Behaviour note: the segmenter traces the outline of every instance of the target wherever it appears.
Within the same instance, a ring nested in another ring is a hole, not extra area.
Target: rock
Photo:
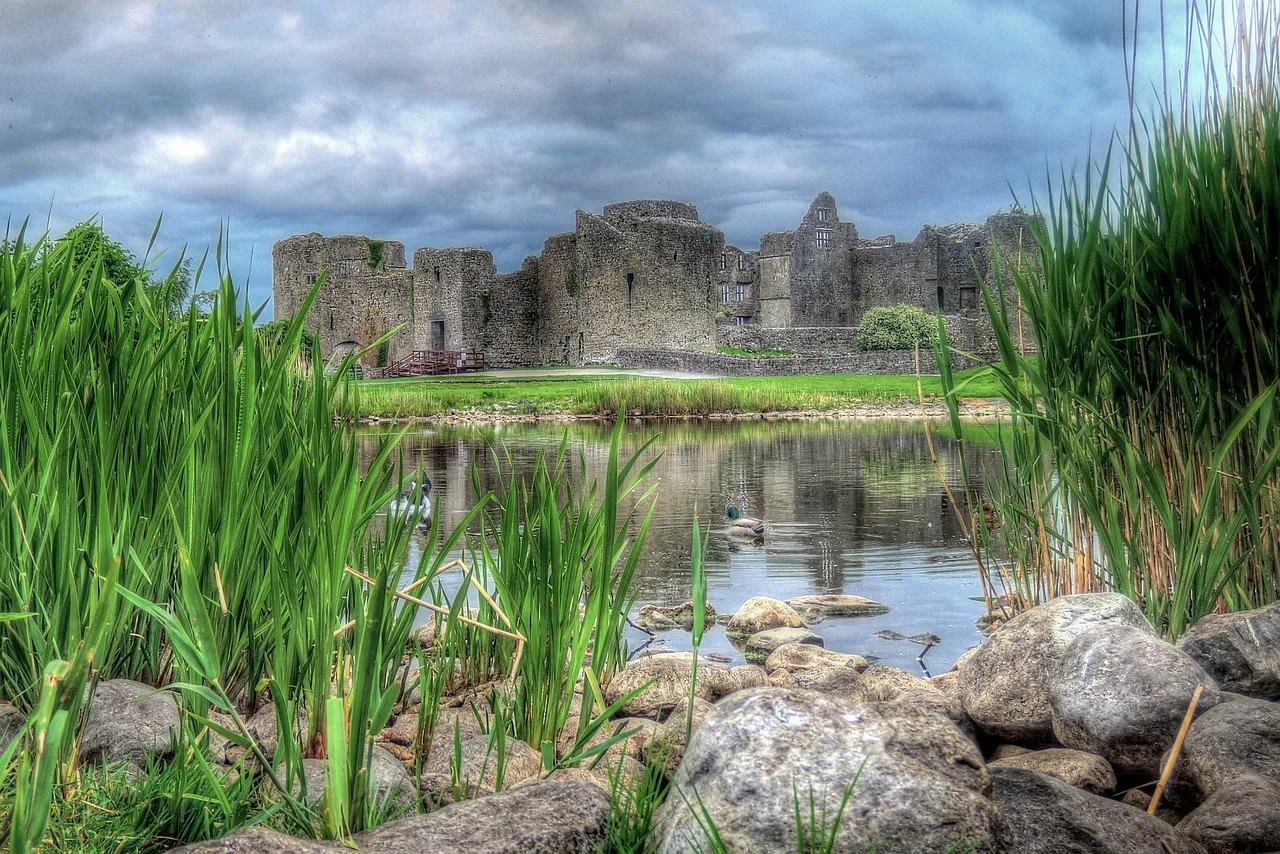
[[[1000,760],[1018,756],[1032,752],[1031,749],[1019,745],[1009,744],[999,744],[991,753],[988,759],[988,766],[992,765]]]
[[[1197,661],[1222,689],[1262,699],[1280,699],[1280,602],[1261,609],[1204,617],[1178,639],[1177,646]]]
[[[955,672],[949,672],[926,678],[925,681],[938,690],[959,700],[958,674]]]
[[[197,843],[172,849],[172,854],[328,854],[332,852],[347,850],[341,844],[320,842],[296,838],[263,827],[243,827],[219,839]]]
[[[1233,854],[1237,852],[1267,852],[1280,850],[1280,784],[1268,779],[1246,776],[1233,779],[1218,789],[1201,805],[1178,823],[1177,830],[1185,836],[1198,842],[1211,854]]]
[[[638,695],[623,705],[620,711],[622,715],[658,718],[671,709],[682,698],[689,695],[692,672],[692,655],[676,653],[651,656],[632,662],[622,671],[614,675],[605,691],[606,701],[611,705],[652,680]],[[695,695],[709,701],[731,692],[734,686],[728,667],[717,663],[699,660]]]
[[[929,708],[947,717],[972,741],[976,741],[976,729],[956,697],[945,694],[932,686],[927,680],[917,678],[898,668],[881,665],[872,665],[862,670],[859,680],[846,691],[836,689],[830,685],[830,676],[823,681],[828,684],[817,686],[829,693],[844,693],[853,699],[863,702],[882,702],[915,708]]]
[[[846,666],[862,668],[867,666],[866,659],[861,656],[842,653],[825,649],[818,645],[796,643],[782,645],[769,655],[764,664],[765,671],[771,674],[776,670],[783,669],[793,672],[804,670]]]
[[[793,608],[803,619],[812,622],[827,618],[872,616],[888,613],[891,609],[884,604],[860,596],[845,594],[793,596],[784,603]]]
[[[0,753],[4,752],[18,735],[25,724],[26,716],[10,703],[0,703]]]
[[[786,644],[798,644],[822,647],[824,643],[820,636],[807,629],[799,628],[777,628],[755,633],[748,638],[743,652],[749,661],[763,663],[771,653]]]
[[[964,668],[976,653],[979,647],[972,647],[960,656],[955,662],[949,672],[957,673],[964,669]]]
[[[795,680],[790,671],[784,669],[778,669],[768,675],[769,685],[773,687],[795,687]]]
[[[1211,796],[1230,781],[1246,776],[1264,778],[1280,785],[1280,704],[1254,699],[1247,699],[1218,705],[1198,717],[1189,729],[1175,772],[1170,794],[1179,804],[1195,804]]]
[[[173,694],[133,680],[118,679],[98,682],[83,729],[79,753],[80,763],[128,761],[141,766],[150,758],[164,758],[173,754],[173,740],[180,731],[179,705]]]
[[[374,745],[372,756],[372,790],[379,804],[390,801],[392,814],[415,810],[417,800],[415,783],[401,762],[382,747]],[[321,802],[327,782],[328,762],[322,759],[303,759],[302,772],[306,785],[305,803],[314,807]],[[292,791],[296,798],[302,792],[302,781],[295,780]]]
[[[851,796],[835,842],[837,851],[919,852],[945,850],[962,842],[986,852],[991,814],[988,779],[978,751],[947,719],[928,711],[905,709],[890,716],[877,708],[810,691],[764,688],[741,692],[721,702],[695,734],[673,779],[673,790],[656,816],[658,850],[666,854],[700,851],[705,841],[688,802],[696,793],[731,852],[795,851],[795,798],[815,799],[817,810],[833,815],[847,789]]]
[[[845,697],[854,697],[861,678],[860,672],[854,666],[843,666],[798,670],[793,673],[784,669],[775,671],[775,674],[790,674],[784,684],[788,687],[797,687]]]
[[[359,850],[373,854],[416,854],[427,851],[437,854],[589,854],[603,843],[609,798],[597,785],[586,781],[540,781],[487,797],[449,805],[427,814],[408,817],[358,834],[353,838]]]
[[[630,788],[634,786],[638,778],[644,774],[645,766],[633,757],[612,755],[604,757],[592,767],[571,767],[559,768],[550,773],[544,780],[550,782],[587,781],[608,794],[612,794],[615,775],[621,775],[621,785]],[[520,784],[522,786],[536,785],[539,781],[535,780]]]
[[[1121,778],[1156,779],[1161,772],[1161,758],[1174,742],[1197,684],[1204,687],[1198,706],[1200,714],[1219,703],[1218,688],[1199,665],[1186,654],[1142,628],[1124,625],[1099,626],[1079,635],[1063,655],[1059,678],[1049,686],[1055,736],[1062,745],[1103,756]]]
[[[646,605],[641,607],[637,616],[637,624],[652,632],[661,632],[676,629],[693,631],[695,607],[693,602],[689,601],[681,604],[672,606]],[[706,626],[714,625],[718,611],[709,603],[705,603]]]
[[[805,628],[806,624],[797,612],[785,603],[769,597],[760,596],[751,598],[740,607],[726,626],[726,633],[732,636],[745,637],[774,628]]]
[[[245,721],[245,727],[268,761],[273,760],[279,744],[278,717],[274,705],[267,705],[260,708]],[[224,761],[228,764],[233,764],[252,752],[247,749],[229,741],[224,748]],[[305,738],[307,723],[305,710],[298,709],[293,737],[297,743],[301,743]],[[220,721],[226,724],[231,722],[228,715]],[[235,729],[233,724],[230,729]]]
[[[643,759],[649,763],[661,763],[669,775],[674,772],[684,754],[689,734],[690,720],[690,705],[686,697],[672,711],[664,723],[659,725],[653,732],[644,748]],[[693,703],[692,720],[692,732],[696,732],[713,710],[713,704],[696,698]]]
[[[1115,791],[1117,783],[1115,773],[1106,760],[1099,756],[1081,751],[1064,748],[1052,748],[1025,752],[989,762],[989,768],[1000,767],[1024,768],[1042,773],[1090,793],[1100,795],[1109,795]]]
[[[959,695],[966,712],[982,730],[1000,739],[1016,741],[1038,741],[1053,738],[1053,717],[1048,695],[1049,685],[1057,679],[1063,654],[1076,637],[1094,626],[1116,624],[1150,629],[1143,614],[1132,601],[1120,594],[1100,593],[1060,597],[1016,616],[999,631],[986,639],[959,670]]]
[[[736,666],[730,669],[730,675],[733,687],[730,693],[754,687],[763,687],[768,685],[768,674],[764,667],[758,665],[748,664]]]
[[[996,807],[993,826],[997,850],[1011,854],[1202,854],[1204,849],[1197,843],[1185,838],[1164,822],[1130,806],[1086,792],[1046,775],[1029,769],[991,766],[989,770],[993,781]]]
[[[878,701],[896,699],[905,691],[924,690],[942,694],[923,680],[914,676],[899,668],[885,665],[871,665],[862,670],[858,686],[858,691],[862,698],[869,701]]]
[[[457,777],[467,790],[498,790],[497,749],[489,734],[482,734],[461,740],[461,763],[457,770]],[[505,750],[502,785],[504,789],[539,776],[542,771],[542,758],[532,747],[512,736],[507,736],[505,743]],[[424,768],[424,777],[452,779],[454,778],[455,750],[451,740],[433,748]]]

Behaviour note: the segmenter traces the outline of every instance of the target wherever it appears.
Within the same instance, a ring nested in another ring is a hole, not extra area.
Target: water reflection
[[[638,603],[676,604],[690,597],[689,561],[691,526],[695,511],[712,529],[707,561],[710,601],[723,613],[731,613],[750,596],[767,595],[781,599],[810,593],[853,593],[885,602],[893,611],[878,617],[828,620],[815,627],[829,648],[879,657],[882,661],[916,671],[920,646],[875,636],[886,629],[908,636],[929,631],[943,638],[925,660],[938,673],[982,637],[973,623],[982,612],[977,569],[943,489],[919,422],[824,422],[675,423],[629,422],[624,447],[633,450],[657,434],[653,452],[662,454],[651,476],[660,485],[650,536],[636,577]],[[495,453],[502,456],[506,470],[529,471],[539,451],[554,455],[566,433],[575,473],[586,480],[603,479],[611,431],[609,424],[557,425],[414,429],[404,440],[406,465],[423,469],[433,478],[442,529],[452,527],[476,500],[473,466],[482,490],[496,485]],[[769,525],[762,545],[728,535],[724,507],[735,502]],[[939,468],[957,497],[964,495],[957,445],[934,434]],[[996,448],[967,448],[970,477],[980,479],[983,468],[999,463]],[[708,632],[705,649],[743,660],[718,627]],[[688,648],[689,635],[674,631],[656,638],[655,647]],[[372,455],[388,431],[362,431],[367,453]]]

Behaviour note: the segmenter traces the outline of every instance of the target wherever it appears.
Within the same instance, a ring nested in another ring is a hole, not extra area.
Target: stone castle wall
[[[283,239],[273,249],[275,308],[278,317],[294,315],[322,274],[326,276],[307,320],[326,355],[367,346],[392,330],[398,330],[386,346],[366,353],[362,361],[371,366],[395,361],[421,349],[483,350],[490,366],[613,364],[622,348],[634,352],[686,351],[714,355],[717,346],[786,350],[812,358],[858,356],[853,332],[868,307],[906,303],[946,314],[957,348],[988,355],[995,349],[979,286],[994,279],[993,253],[1008,265],[1039,259],[1022,214],[996,214],[983,223],[925,227],[913,241],[898,242],[893,236],[861,239],[854,223],[841,221],[834,196],[818,193],[796,230],[763,234],[758,252],[726,244],[722,231],[700,221],[694,205],[670,200],[638,200],[606,205],[600,214],[577,211],[574,232],[549,236],[539,256],[530,256],[516,272],[498,274],[490,251],[473,248],[420,248],[407,267],[404,243],[347,235],[327,237],[314,233]]]

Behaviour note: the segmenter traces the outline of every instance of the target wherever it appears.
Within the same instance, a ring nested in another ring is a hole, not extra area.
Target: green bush
[[[918,307],[901,303],[901,305],[873,307],[865,313],[856,333],[856,340],[860,350],[896,350],[913,349],[917,343],[928,346],[937,338],[937,319]]]

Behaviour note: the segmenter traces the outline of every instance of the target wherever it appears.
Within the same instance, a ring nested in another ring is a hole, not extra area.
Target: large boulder
[[[1173,790],[1175,798],[1182,803],[1199,803],[1233,780],[1244,777],[1268,779],[1280,786],[1280,704],[1254,699],[1243,699],[1219,704],[1196,719],[1189,730],[1176,766]]]
[[[460,741],[462,762],[458,763],[456,746],[451,743],[433,747],[423,771],[424,788],[437,789],[443,781],[453,782],[455,778],[469,791],[494,791],[499,787],[497,746],[488,734],[480,734]],[[537,777],[542,771],[542,759],[538,752],[521,740],[509,736],[505,739],[501,785],[505,789]]]
[[[740,607],[727,624],[725,631],[730,636],[745,637],[774,628],[805,628],[806,624],[797,612],[784,602],[768,597],[761,596],[751,598]]]
[[[611,705],[636,689],[644,688],[639,694],[623,705],[620,711],[621,715],[658,718],[670,711],[681,698],[689,695],[693,671],[693,663],[691,654],[673,653],[650,656],[632,662],[610,680],[605,693],[607,702]],[[735,684],[727,666],[701,659],[698,663],[695,696],[711,701],[733,691]]]
[[[1116,775],[1108,762],[1099,756],[1081,751],[1064,748],[1050,748],[1034,751],[1024,751],[1012,756],[990,760],[988,768],[1007,767],[1022,768],[1040,772],[1080,789],[1098,795],[1109,795],[1115,792],[1117,784]]]
[[[1204,850],[1199,844],[1184,837],[1163,821],[1131,806],[1089,793],[1044,774],[1025,768],[993,766],[989,770],[993,781],[996,806],[993,828],[999,851],[1011,854],[1201,854]]]
[[[768,674],[781,669],[794,673],[805,670],[837,667],[866,668],[867,660],[862,656],[837,652],[816,645],[795,643],[782,645],[768,655],[763,666]]]
[[[864,597],[848,594],[828,594],[824,595],[809,595],[793,597],[785,601],[806,621],[815,622],[828,618],[873,616],[888,613],[891,608],[881,603]]]
[[[1060,597],[1016,616],[988,638],[973,652],[959,671],[959,697],[968,715],[983,731],[1005,740],[1036,742],[1052,739],[1053,718],[1048,695],[1049,685],[1057,679],[1063,654],[1077,636],[1098,625],[1128,625],[1151,630],[1144,616],[1132,601],[1120,594],[1100,593]]]
[[[1270,852],[1280,850],[1280,784],[1268,779],[1247,776],[1234,779],[1215,791],[1207,800],[1178,823],[1177,831],[1200,843],[1211,854],[1234,854],[1238,852]]]
[[[759,665],[748,664],[731,667],[730,672],[732,687],[726,694],[755,687],[763,687],[768,685],[768,675],[766,669]]]
[[[1198,662],[1217,682],[1222,689],[1262,699],[1280,699],[1280,602],[1261,609],[1204,617],[1178,639],[1177,646]]]
[[[1054,734],[1062,745],[1103,756],[1121,777],[1151,780],[1160,776],[1161,758],[1175,740],[1197,685],[1203,687],[1197,710],[1200,714],[1220,703],[1220,692],[1210,677],[1186,654],[1142,628],[1123,625],[1099,626],[1079,635],[1064,654],[1058,679],[1049,685]]]
[[[141,766],[150,758],[163,758],[173,755],[173,741],[180,731],[179,705],[174,695],[167,691],[160,691],[146,684],[126,679],[100,681],[92,696],[91,703],[82,733],[79,755],[80,763],[128,761]]]
[[[692,804],[701,804],[730,851],[770,852],[795,850],[797,797],[807,815],[812,797],[814,809],[833,818],[847,791],[850,799],[836,837],[836,851],[898,852],[943,851],[962,842],[973,851],[989,851],[990,814],[989,781],[978,750],[946,718],[926,710],[903,708],[887,714],[874,704],[860,704],[810,691],[765,688],[741,692],[721,702],[696,732],[673,779],[672,790],[657,816],[657,849],[666,854],[700,851],[707,844]]]
[[[757,663],[764,663],[770,654],[782,646],[791,644],[811,645],[821,647],[825,644],[820,636],[806,628],[775,628],[753,634],[745,641],[744,654],[748,660]]]
[[[603,842],[609,806],[608,796],[596,785],[586,781],[541,781],[480,799],[456,803],[427,814],[404,818],[358,834],[353,838],[358,850],[370,854],[526,854],[592,854]]]
[[[673,773],[681,761],[690,735],[696,732],[710,715],[714,707],[710,702],[695,698],[692,705],[692,713],[688,698],[683,698],[672,711],[664,723],[659,725],[653,732],[645,746],[643,759],[650,763],[661,763],[669,773]]]

